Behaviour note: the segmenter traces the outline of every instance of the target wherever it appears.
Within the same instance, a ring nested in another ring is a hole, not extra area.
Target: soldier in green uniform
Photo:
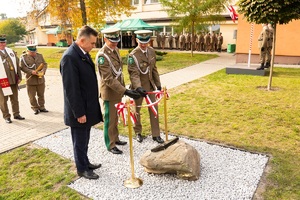
[[[133,90],[129,90],[125,88],[122,70],[123,70],[123,65],[119,50],[117,47],[120,37],[119,35],[120,29],[109,29],[101,31],[104,36],[105,45],[100,49],[96,56],[96,66],[98,66],[101,81],[100,82],[100,96],[103,101],[104,115],[104,133],[105,143],[107,148],[111,153],[116,154],[122,154],[122,151],[115,146],[118,145],[125,145],[128,143],[124,141],[120,141],[119,137],[118,124],[118,119],[117,110],[114,104],[120,103],[124,94],[132,98],[138,98],[140,97],[139,93]]]
[[[265,67],[265,63],[267,54],[267,50],[269,37],[269,31],[267,25],[268,24],[263,24],[263,29],[260,34],[258,40],[258,47],[260,51],[260,64],[261,64],[259,68],[256,69],[258,70],[263,70]]]
[[[44,59],[42,54],[38,53],[37,54],[37,49],[35,44],[28,44],[30,45],[26,45],[27,49],[26,53],[22,54],[21,58],[20,59],[20,66],[22,71],[26,73],[26,83],[27,91],[32,110],[33,110],[35,115],[36,115],[40,112],[48,112],[48,111],[45,107],[45,95],[44,97],[45,89],[45,78],[44,76],[46,72],[47,68],[47,64]]]
[[[268,24],[269,36],[267,44],[267,48],[266,63],[265,68],[269,68],[270,66],[271,58],[271,54],[273,42],[273,38],[274,30],[272,26],[272,24]]]
[[[145,30],[135,31],[137,38],[138,46],[129,54],[128,61],[128,70],[131,82],[131,87],[140,93],[142,97],[146,97],[147,92],[151,92],[155,90],[161,90],[161,84],[159,74],[157,70],[156,63],[156,57],[155,50],[149,46],[150,37],[153,31]],[[158,113],[156,117],[149,107],[148,110],[150,116],[151,130],[153,140],[159,143],[163,143],[164,142],[160,135],[159,120]],[[137,107],[143,104],[143,98],[138,98],[140,99],[135,100],[137,116],[137,121],[134,130],[137,137],[138,143],[143,141],[142,131],[142,127],[140,115],[140,111],[141,107]],[[149,94],[149,98],[150,98],[152,102],[155,102],[155,94]],[[157,105],[155,105],[156,111],[158,111]]]
[[[223,37],[221,32],[220,32],[217,38],[217,51],[220,52],[222,51]]]
[[[10,98],[14,119],[21,120],[26,119],[20,115],[19,107],[18,94],[18,84],[22,81],[22,76],[21,71],[19,65],[19,60],[15,52],[11,49],[6,47],[6,35],[0,33],[0,108],[6,123],[12,123],[7,103],[9,97]]]

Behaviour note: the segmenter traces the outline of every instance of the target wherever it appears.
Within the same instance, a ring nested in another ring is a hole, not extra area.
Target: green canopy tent
[[[150,25],[145,22],[141,19],[137,19],[139,18],[135,19],[128,19],[121,21],[110,27],[108,28],[120,28],[122,32],[123,31],[127,31],[144,30],[155,30],[158,28]]]
[[[114,25],[109,27],[108,29],[114,28],[118,28],[122,31],[120,32],[127,31],[144,30],[156,30],[157,28],[156,26],[152,26],[143,21],[142,19],[137,18],[135,19],[128,19],[121,21],[118,22]],[[121,38],[121,49],[122,47],[122,36]]]

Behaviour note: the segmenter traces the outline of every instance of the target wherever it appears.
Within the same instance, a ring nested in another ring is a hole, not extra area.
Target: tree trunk
[[[276,24],[274,24],[273,37],[272,48],[271,63],[270,69],[269,80],[267,90],[270,91],[271,89],[272,80],[273,70],[274,62],[275,52],[276,36]]]
[[[82,17],[82,25],[87,25],[87,18],[86,11],[85,0],[80,0],[80,5]]]

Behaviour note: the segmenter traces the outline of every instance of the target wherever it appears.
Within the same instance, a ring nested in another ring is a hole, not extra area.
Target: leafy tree
[[[238,7],[238,12],[244,15],[248,22],[253,22],[257,24],[267,23],[271,23],[274,27],[273,44],[271,64],[270,73],[269,77],[268,90],[271,90],[272,77],[275,51],[276,37],[276,24],[286,24],[293,20],[300,19],[300,1],[298,0],[259,0],[239,0],[238,3],[239,9]]]
[[[0,20],[7,19],[7,17],[5,13],[0,13]]]
[[[10,43],[14,43],[22,39],[27,33],[25,27],[19,20],[15,19],[9,19],[1,21],[0,22],[0,33],[2,34],[6,34],[7,43],[10,44]]]
[[[57,20],[60,21],[60,25],[64,31],[67,25],[71,25],[75,35],[76,35],[77,29],[84,25],[89,25],[97,29],[103,27],[106,22],[107,18],[110,20],[114,20],[116,17],[120,17],[122,13],[128,16],[132,13],[129,12],[134,8],[131,5],[131,0],[77,0],[34,0],[33,7],[37,7],[38,4],[42,4],[42,7],[47,9],[50,13],[52,17],[56,17]]]
[[[228,0],[171,0],[173,1],[167,0],[160,0],[161,4],[165,7],[168,14],[180,27],[188,27],[187,30],[188,32],[191,28],[192,37],[192,41],[195,34],[195,27],[206,25],[210,25],[221,21],[226,19],[218,15],[225,10],[223,4],[228,3]],[[193,57],[193,47],[191,51]]]

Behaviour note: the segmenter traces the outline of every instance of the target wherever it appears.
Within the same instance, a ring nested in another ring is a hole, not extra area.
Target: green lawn
[[[271,91],[267,91],[268,77],[241,75],[228,75],[222,70],[184,85],[168,90],[171,97],[168,101],[168,129],[171,134],[180,135],[233,146],[251,151],[264,153],[270,155],[269,170],[266,176],[266,186],[263,195],[264,199],[288,199],[293,200],[300,199],[300,106],[299,102],[300,92],[299,88],[300,82],[300,69],[284,68],[275,68]],[[23,195],[18,199],[30,199],[36,196],[47,199],[54,199],[59,195],[64,199],[85,198],[79,196],[76,192],[65,187],[75,176],[74,164],[71,162],[43,149],[33,149],[28,145],[0,155],[0,199],[13,199],[18,195]],[[180,57],[190,63],[192,59],[189,54],[173,54],[165,56],[165,62],[173,62]],[[142,113],[142,118],[144,125],[144,134],[150,133],[148,115],[144,109]],[[164,130],[163,117],[163,106],[159,106],[161,127]],[[120,125],[120,132],[127,134],[128,130]],[[171,64],[164,67],[170,71],[175,70]],[[195,59],[202,59],[202,55],[196,54]],[[163,66],[163,61],[159,61],[158,65]],[[174,56],[171,61],[166,56]],[[31,184],[35,185],[34,189],[30,189]],[[33,169],[27,166],[39,166]],[[46,170],[52,167],[56,170]],[[39,178],[40,177],[49,177],[49,179]],[[181,67],[187,66],[182,63]]]

